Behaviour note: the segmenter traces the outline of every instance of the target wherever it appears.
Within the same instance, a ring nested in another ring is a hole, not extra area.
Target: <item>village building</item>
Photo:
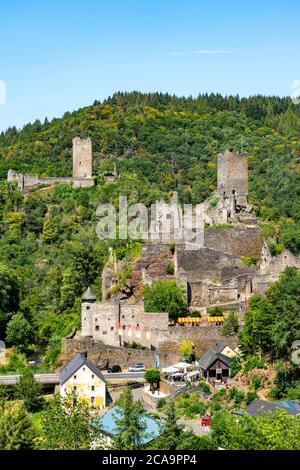
[[[79,400],[86,402],[89,406],[97,408],[105,408],[111,401],[107,390],[107,386],[105,378],[101,372],[87,357],[87,353],[78,353],[66,364],[65,364],[60,373],[60,394],[62,398],[66,397],[74,392]]]
[[[238,355],[229,346],[225,346],[218,343],[210,349],[203,355],[199,361],[199,367],[202,372],[202,376],[209,382],[215,385],[226,383],[230,377],[230,367],[233,357],[236,357]]]
[[[300,400],[284,400],[273,402],[269,402],[265,400],[259,399],[255,399],[245,410],[241,409],[232,411],[233,414],[241,415],[248,414],[252,416],[271,416],[279,409],[284,410],[288,415],[295,416],[300,416]]]

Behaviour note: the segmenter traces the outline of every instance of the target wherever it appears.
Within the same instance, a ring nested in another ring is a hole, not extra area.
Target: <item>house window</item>
[[[95,397],[91,397],[91,404],[94,404],[95,402]]]
[[[96,325],[95,328],[96,331],[99,331],[99,325]]]
[[[77,376],[75,374],[74,376],[74,380],[76,380]]]
[[[83,371],[85,371],[85,367],[83,367]]]
[[[73,390],[76,391],[77,390],[77,386],[73,386]]]
[[[94,379],[94,374],[92,374],[91,378]]]
[[[91,386],[91,390],[94,391],[95,391],[95,386]]]

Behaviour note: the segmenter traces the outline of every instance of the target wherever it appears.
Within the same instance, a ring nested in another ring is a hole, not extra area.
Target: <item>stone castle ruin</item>
[[[189,329],[170,326],[167,312],[149,313],[145,311],[142,296],[144,286],[160,279],[173,279],[185,289],[189,306],[193,309],[204,310],[208,307],[217,306],[245,308],[252,293],[264,293],[271,283],[275,281],[286,266],[295,266],[300,268],[300,258],[286,250],[276,257],[272,257],[258,227],[258,221],[252,212],[252,208],[248,203],[248,154],[239,154],[230,149],[218,157],[218,189],[204,204],[204,216],[206,225],[202,242],[200,246],[189,244],[176,236],[175,221],[180,219],[180,214],[171,215],[170,223],[173,230],[172,243],[160,236],[157,240],[144,243],[141,254],[134,262],[131,272],[131,276],[120,290],[116,291],[118,273],[125,267],[115,259],[111,249],[111,256],[103,271],[102,287],[103,301],[99,302],[89,288],[82,297],[82,328],[81,335],[77,336],[77,341],[90,341],[93,347],[98,344],[108,347],[118,348],[135,343],[149,349],[165,348],[170,342],[179,343],[182,338],[190,337],[195,342],[204,343],[206,338],[218,340],[221,334],[216,327],[209,326]],[[160,218],[155,216],[154,224],[160,227]],[[173,274],[165,268],[170,265],[174,267]],[[176,192],[170,204],[177,202]],[[158,207],[165,202],[159,201]],[[244,262],[251,259],[253,263]]]
[[[10,169],[7,175],[7,181],[10,182],[16,180],[19,188],[22,191],[31,189],[41,184],[50,185],[64,183],[68,183],[72,184],[74,188],[86,187],[90,187],[94,185],[94,180],[92,176],[92,142],[90,138],[82,139],[78,137],[73,139],[73,177],[40,177],[36,175],[28,174],[22,174]]]

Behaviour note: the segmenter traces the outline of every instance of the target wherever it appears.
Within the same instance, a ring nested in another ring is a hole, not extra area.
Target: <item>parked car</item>
[[[127,385],[130,389],[136,389],[144,387],[144,383],[136,382],[128,382]]]
[[[109,373],[117,373],[122,372],[122,369],[120,365],[116,364],[117,365],[114,365],[108,368],[107,371]]]
[[[211,417],[208,415],[206,415],[202,417],[201,424],[203,426],[210,426],[212,423]]]
[[[128,371],[131,372],[141,372],[145,371],[145,368],[144,364],[136,364],[133,366],[128,368]]]

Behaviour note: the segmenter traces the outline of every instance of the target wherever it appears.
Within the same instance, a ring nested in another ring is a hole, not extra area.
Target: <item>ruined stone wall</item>
[[[138,363],[144,363],[146,367],[155,367],[155,351],[146,350],[130,349],[106,345],[100,342],[90,338],[84,338],[76,337],[73,339],[65,339],[62,344],[62,361],[71,359],[76,352],[87,351],[89,359],[102,368],[115,364],[120,364],[122,368],[128,367]],[[160,344],[158,351],[161,367],[165,367],[175,363],[181,360],[181,356],[178,352],[178,347],[183,339],[191,339],[195,346],[195,351],[198,357],[202,355],[217,342],[223,341],[234,349],[237,345],[237,339],[235,336],[227,338],[221,335],[221,327],[212,326],[204,327],[194,326],[174,326],[169,328],[164,342]]]
[[[144,350],[138,349],[130,349],[105,345],[98,341],[89,338],[81,339],[72,339],[64,340],[62,346],[62,354],[61,359],[64,361],[70,360],[77,352],[87,351],[89,359],[101,368],[106,369],[106,368],[115,364],[120,364],[123,369],[132,366],[137,363],[143,363],[148,368],[155,367],[155,362],[156,352],[148,349]],[[159,354],[160,364],[163,367],[167,366],[180,360],[180,356],[176,350],[171,352],[162,350]]]
[[[92,142],[90,138],[82,139],[78,137],[73,139],[73,177],[78,178],[92,178]]]
[[[208,248],[203,248],[199,250],[186,251],[176,250],[176,264],[179,277],[185,273],[187,277],[187,281],[211,280],[215,283],[221,282],[224,279],[232,278],[236,276],[253,272],[252,268],[245,265],[240,259],[240,257]]]
[[[204,232],[204,247],[211,248],[220,251],[238,256],[248,256],[246,257],[256,256],[259,261],[261,255],[263,240],[260,230],[258,228],[240,227],[233,227],[231,228],[206,228]]]

